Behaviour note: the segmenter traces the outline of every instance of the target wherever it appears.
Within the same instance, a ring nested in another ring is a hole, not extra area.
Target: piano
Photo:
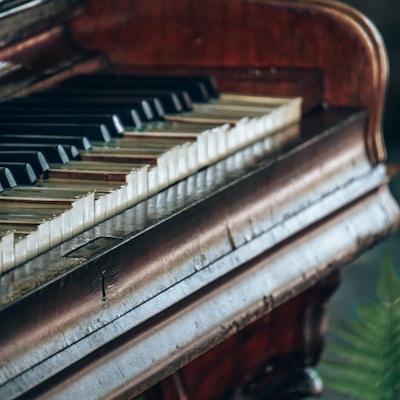
[[[326,0],[56,0],[4,0],[0,2],[0,146],[5,146],[9,125],[26,124],[28,114],[38,123],[42,101],[49,114],[65,117],[64,110],[54,108],[56,89],[65,101],[69,86],[75,79],[75,101],[83,109],[96,99],[82,95],[88,81],[95,92],[107,79],[123,79],[116,96],[120,98],[131,76],[141,82],[154,75],[167,80],[214,78],[221,93],[301,99],[301,118],[203,165],[157,187],[151,183],[151,168],[144,175],[147,190],[125,207],[116,207],[117,197],[110,198],[103,218],[85,224],[70,234],[53,238],[44,246],[39,235],[33,247],[35,254],[23,252],[3,231],[0,285],[0,399],[231,399],[295,399],[320,395],[323,385],[312,367],[317,365],[323,348],[328,300],[340,283],[341,269],[399,226],[399,209],[387,186],[394,169],[387,165],[381,126],[388,73],[387,54],[380,34],[368,19],[351,7]],[[5,197],[14,195],[19,185],[1,191],[2,218],[6,218]],[[10,104],[19,104],[17,118],[13,120]],[[66,123],[52,116],[45,124]],[[109,162],[100,173],[112,175]],[[80,150],[80,158],[93,153]]]

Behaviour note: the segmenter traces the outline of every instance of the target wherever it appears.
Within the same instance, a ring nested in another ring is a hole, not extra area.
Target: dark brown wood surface
[[[323,101],[331,105],[365,107],[370,113],[366,141],[372,163],[384,160],[386,155],[381,132],[381,124],[388,73],[387,55],[380,35],[371,22],[355,10],[342,4],[325,0],[223,0],[216,2],[209,0],[187,0],[177,2],[173,0],[112,0],[97,1],[86,0],[81,12],[71,19],[66,30],[63,22],[58,27],[0,49],[0,59],[18,65],[18,73],[2,75],[0,82],[2,98],[16,90],[4,90],[10,79],[21,90],[42,79],[58,73],[58,80],[73,73],[93,71],[101,66],[101,61],[81,64],[90,54],[90,50],[107,55],[113,64],[134,66],[145,71],[151,68],[178,68],[187,72],[201,68],[204,73],[208,70],[224,69],[240,71],[241,79],[229,72],[224,75],[222,87],[231,90],[248,92],[257,87],[256,93],[269,95],[269,85],[259,85],[260,77],[267,71],[271,72],[287,68],[308,69],[321,72],[323,79]],[[60,75],[63,68],[69,72]]]
[[[0,316],[5,320],[0,348],[1,359],[11,364],[15,353],[26,358],[21,371],[30,362],[41,371],[48,368],[46,364],[56,362],[54,375],[51,379],[35,382],[42,375],[33,372],[32,385],[25,394],[31,398],[42,397],[49,391],[58,394],[84,376],[96,375],[96,368],[109,362],[118,369],[120,361],[112,359],[119,352],[123,357],[136,342],[165,324],[163,318],[180,321],[181,314],[198,301],[214,296],[227,287],[224,283],[259,267],[269,268],[274,252],[284,255],[284,248],[290,245],[290,239],[265,251],[258,257],[249,252],[250,262],[243,262],[242,250],[246,253],[241,229],[258,216],[274,215],[275,220],[281,214],[279,204],[289,184],[305,185],[305,190],[326,180],[337,167],[357,163],[366,158],[362,139],[365,113],[342,109],[315,113],[304,118],[301,124],[301,145],[290,144],[289,149],[275,161],[264,160],[254,172],[247,168],[239,171],[226,170],[230,177],[220,183],[215,173],[211,187],[201,187],[204,178],[212,173],[211,169],[199,172],[195,191],[186,197],[179,197],[175,187],[133,207],[18,268],[2,277]],[[284,285],[271,296],[267,286],[265,298],[260,297],[260,308],[239,317],[227,325],[218,325],[215,335],[191,342],[189,347],[177,348],[165,364],[153,363],[150,375],[133,382],[126,379],[124,393],[134,396],[188,364],[179,374],[191,400],[196,398],[191,393],[200,392],[200,400],[232,395],[230,391],[237,383],[240,392],[253,382],[261,391],[281,373],[297,370],[316,363],[321,349],[322,332],[326,298],[331,292],[331,285],[325,286],[326,276],[338,268],[334,263],[316,273],[304,274],[293,280],[293,288]],[[229,257],[225,264],[243,263],[231,273],[179,301],[177,305],[159,313],[147,324],[136,326],[93,350],[95,340],[87,337],[87,330],[99,332],[114,320],[116,310],[121,316],[131,311],[139,317],[137,308],[157,297],[158,288],[152,288],[152,280],[161,285],[161,295],[167,282],[176,287],[181,281],[186,292],[185,279],[191,276],[200,261],[206,273],[212,256],[218,262],[226,251]],[[71,337],[71,330],[85,340],[67,346],[57,337]],[[57,348],[55,357],[45,358],[40,349],[44,342],[46,349]],[[285,279],[288,270],[281,269],[272,274],[270,279]],[[299,249],[299,242],[309,243],[309,237],[297,234],[294,249]],[[263,376],[261,372],[272,363],[275,374]],[[321,156],[329,167],[322,171],[318,166]],[[361,249],[371,243],[367,239],[357,241]],[[180,327],[179,340],[191,331]],[[195,362],[195,359],[219,344],[217,348]],[[226,245],[233,246],[240,254],[225,250]],[[100,397],[103,386],[95,389],[95,396]],[[260,245],[268,247],[270,241],[260,239]],[[161,342],[167,347],[170,338],[166,335]],[[188,271],[177,272],[180,265],[187,266]],[[225,239],[226,226],[230,227],[230,237]],[[324,229],[311,226],[308,233]],[[212,385],[215,380],[222,379],[223,385]],[[152,349],[148,348],[148,360],[154,360],[151,355]],[[337,155],[342,153],[341,162],[336,163]],[[224,245],[216,252],[221,239]],[[166,396],[169,389],[161,386]],[[216,392],[202,392],[208,388]],[[296,196],[290,196],[291,201],[296,201]],[[320,171],[310,175],[309,171]]]
[[[324,0],[285,1],[257,0],[187,0],[183,1],[165,0],[121,0],[103,1],[87,0],[87,11],[74,21],[71,27],[75,40],[90,48],[105,51],[114,64],[128,64],[146,68],[150,66],[167,67],[201,67],[206,69],[210,67],[251,68],[288,67],[321,69],[324,76],[324,101],[333,105],[357,106],[367,108],[370,114],[367,140],[370,156],[373,162],[381,161],[386,156],[381,136],[381,122],[388,69],[386,53],[381,37],[369,20],[348,6]]]
[[[371,162],[376,163],[386,158],[380,130],[387,74],[387,62],[384,46],[374,26],[357,12],[346,6],[322,0],[285,1],[241,0],[87,0],[85,8],[69,22],[0,49],[0,58],[14,63],[17,67],[0,79],[2,97],[19,90],[50,84],[76,72],[91,72],[105,65],[103,55],[114,65],[143,72],[166,68],[170,71],[197,72],[213,72],[219,75],[222,89],[260,94],[312,94],[306,112],[324,102],[337,106],[352,106],[366,108],[369,114],[365,142]],[[163,223],[134,242],[134,236],[166,210],[138,206],[137,210],[146,209],[146,225],[134,214],[132,229],[128,232],[127,220],[119,216],[120,225],[113,225],[113,220],[74,239],[75,244],[89,243],[100,235],[112,239],[104,254],[94,254],[81,268],[75,268],[75,261],[66,259],[62,278],[56,267],[71,245],[64,244],[54,253],[50,253],[28,263],[14,274],[18,279],[15,292],[26,297],[7,309],[3,316],[9,316],[2,347],[3,358],[14,352],[18,339],[22,354],[30,348],[33,338],[40,344],[51,334],[62,332],[82,320],[82,313],[105,308],[105,280],[107,280],[107,305],[130,293],[140,279],[150,281],[162,270],[149,262],[153,256],[166,268],[171,268],[179,257],[193,259],[212,246],[208,221],[216,221],[212,211],[219,215],[240,215],[246,220],[249,209],[261,201],[253,189],[264,190],[267,198],[277,187],[270,186],[272,177],[281,184],[282,170],[272,169],[260,183],[248,180],[239,184],[233,193],[213,208],[199,205],[194,218],[188,211],[170,222],[170,215],[162,215]],[[279,306],[236,334],[204,354],[196,348],[191,354],[199,358],[185,366],[187,359],[180,360],[143,384],[143,389],[182,366],[178,373],[151,390],[156,399],[219,399],[250,398],[260,393],[283,372],[315,364],[320,353],[323,334],[325,301],[337,282],[337,273],[329,280],[322,271],[318,279],[307,281],[306,292],[284,293]],[[79,373],[106,358],[119,345],[112,342],[77,361],[73,360],[52,380],[40,384],[36,394],[41,395],[52,385],[67,386]],[[324,147],[333,160],[337,147],[345,152],[349,135],[342,129],[339,137]],[[297,178],[306,164],[298,162],[283,170]],[[309,152],[306,158],[309,163],[318,165],[321,151]],[[173,238],[168,224],[188,227]],[[197,230],[208,240],[195,248]],[[190,241],[182,255],[173,253],[186,240]],[[364,154],[364,142],[357,139],[356,151]],[[36,305],[32,321],[27,303]],[[43,287],[40,279],[42,272],[48,279]],[[130,339],[128,334],[113,341],[117,342]],[[22,331],[29,332],[30,341],[26,341]],[[301,133],[307,139],[312,129]],[[140,389],[134,388],[131,393],[138,394]],[[20,290],[25,278],[27,287]],[[43,322],[47,319],[54,323],[47,325]],[[298,76],[293,79],[293,68]],[[364,128],[356,130],[363,135]]]
[[[336,272],[330,276],[321,280],[318,284],[275,309],[273,313],[267,314],[210,351],[201,356],[145,394],[145,400],[160,399],[166,400],[203,399],[211,400],[224,399],[228,400],[269,398],[265,392],[270,391],[269,395],[276,399],[281,387],[272,388],[273,383],[278,386],[275,382],[290,371],[301,369],[318,361],[322,347],[326,328],[326,303],[340,281],[340,274]],[[287,390],[291,383],[282,379],[282,387]]]

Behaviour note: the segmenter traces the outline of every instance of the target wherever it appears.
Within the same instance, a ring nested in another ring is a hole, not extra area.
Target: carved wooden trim
[[[315,8],[328,13],[336,14],[338,20],[342,22],[344,26],[348,26],[349,30],[354,30],[354,33],[359,35],[360,40],[369,52],[370,71],[370,98],[365,99],[365,106],[369,109],[370,115],[368,126],[368,131],[366,136],[369,153],[372,161],[377,163],[386,159],[386,151],[382,131],[382,122],[385,99],[389,74],[389,66],[388,57],[384,41],[379,31],[372,21],[356,9],[343,3],[326,0],[280,0],[281,2],[290,3],[297,7]],[[327,93],[328,99],[335,93]],[[331,90],[335,91],[334,86]]]

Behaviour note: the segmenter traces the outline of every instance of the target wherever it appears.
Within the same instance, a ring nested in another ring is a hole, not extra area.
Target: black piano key
[[[48,162],[42,152],[36,151],[0,151],[0,163],[4,164],[10,162],[29,163],[31,166],[37,177],[47,176],[49,168]]]
[[[107,142],[111,141],[111,136],[106,126],[102,124],[86,124],[82,125],[78,124],[60,123],[42,123],[26,122],[22,123],[14,122],[0,122],[0,132],[4,134],[16,134],[28,135],[32,134],[37,135],[46,135],[57,136],[61,135],[70,136],[85,136],[92,140]]]
[[[179,94],[174,92],[150,90],[147,91],[130,89],[114,89],[113,87],[105,88],[73,86],[67,86],[63,87],[57,87],[34,93],[35,96],[46,96],[50,95],[65,96],[74,96],[78,95],[87,96],[115,97],[128,98],[133,98],[135,99],[142,98],[146,99],[151,98],[157,98],[160,102],[163,108],[166,113],[176,113],[184,111],[188,111],[192,109],[192,107],[189,96],[184,97],[183,94]],[[183,100],[183,103],[180,99],[180,96]]]
[[[22,143],[0,143],[0,151],[37,151],[42,152],[48,162],[53,163],[57,163],[66,164],[70,159],[65,150],[63,146],[59,144],[44,144]]]
[[[139,96],[140,97],[155,96],[159,99],[163,106],[165,112],[170,113],[175,113],[189,111],[193,109],[193,106],[190,97],[186,92],[180,91],[163,91],[151,90],[129,89],[125,90],[121,89],[121,93],[125,96],[124,92],[129,93],[129,95]],[[109,90],[113,88],[106,88],[102,90]]]
[[[19,185],[34,185],[37,181],[37,177],[32,167],[29,163],[21,162],[0,162],[0,167],[8,168],[11,172],[18,186]]]
[[[76,149],[84,150],[88,150],[91,148],[91,144],[88,138],[84,136],[72,136],[50,135],[43,136],[37,135],[29,135],[16,133],[12,134],[4,134],[0,131],[0,143],[24,143],[41,144],[60,144],[64,146],[72,146]]]
[[[166,112],[171,113],[189,111],[193,109],[193,105],[190,97],[188,93],[184,91],[174,90],[141,89],[118,87],[110,86],[98,87],[95,85],[83,85],[78,82],[71,82],[67,85],[59,86],[48,90],[58,91],[66,93],[71,93],[84,91],[91,93],[108,93],[119,94],[125,96],[137,96],[142,97],[155,96],[159,98]],[[46,91],[34,93],[39,95]]]
[[[34,104],[27,106],[26,104],[13,102],[14,103],[0,103],[0,114],[5,115],[12,115],[21,114],[22,111],[28,114],[52,114],[75,115],[93,116],[102,115],[108,115],[112,114],[117,116],[121,120],[124,125],[131,126],[137,128],[141,128],[142,124],[142,121],[138,113],[134,110],[128,110],[111,106],[106,109],[95,107],[96,106],[91,107],[88,103],[85,108],[77,105],[69,106],[68,107],[61,104]]]
[[[184,91],[174,91],[174,92],[178,98],[183,109],[182,110],[183,112],[190,111],[194,108],[193,107],[192,101],[188,93]]]
[[[78,92],[66,94],[61,91],[51,91],[32,94],[30,98],[38,97],[44,102],[47,98],[51,101],[55,99],[60,102],[81,102],[85,100],[89,103],[94,104],[104,103],[111,104],[125,104],[129,107],[133,104],[136,110],[136,104],[142,104],[142,108],[138,109],[140,116],[144,119],[151,120],[155,118],[160,119],[164,116],[165,112],[162,103],[158,97],[152,96],[131,96],[121,95],[118,93],[108,93],[104,92],[103,94],[93,93],[89,93],[84,89]]]
[[[15,179],[10,169],[6,167],[0,167],[0,183],[3,188],[11,188],[16,186],[17,184]]]
[[[165,82],[173,84],[177,83],[182,85],[193,82],[204,86],[207,92],[207,95],[211,98],[218,98],[220,94],[215,80],[212,76],[206,75],[139,75],[132,74],[128,75],[121,75],[126,76],[131,80],[147,80],[153,82]]]
[[[80,158],[80,153],[78,149],[75,145],[64,144],[62,146],[64,149],[70,160],[79,160]]]
[[[50,97],[28,96],[29,97],[17,98],[5,103],[8,105],[21,104],[28,109],[32,108],[32,109],[49,106],[53,107],[57,106],[62,107],[79,107],[83,109],[88,109],[90,110],[95,109],[99,112],[111,112],[109,111],[112,107],[130,111],[135,110],[143,120],[148,121],[154,120],[155,116],[148,101],[144,100],[133,100],[119,99],[116,101],[98,98],[95,97],[91,98],[82,97],[78,96],[74,97],[62,98],[55,96]]]
[[[37,112],[34,114],[27,114],[24,110],[14,109],[14,113],[2,113],[0,110],[0,122],[24,122],[47,123],[70,123],[82,125],[89,124],[104,124],[107,128],[112,136],[118,136],[122,135],[124,131],[124,127],[119,117],[114,114],[92,115],[70,114],[48,114],[50,113],[42,114]]]
[[[199,102],[208,102],[211,96],[206,87],[201,81],[190,79],[193,77],[167,77],[142,75],[121,75],[96,74],[92,75],[79,75],[72,77],[67,80],[60,83],[60,86],[76,85],[78,83],[85,87],[95,86],[102,88],[107,87],[136,89],[151,90],[169,90],[186,91],[189,95],[192,101]]]

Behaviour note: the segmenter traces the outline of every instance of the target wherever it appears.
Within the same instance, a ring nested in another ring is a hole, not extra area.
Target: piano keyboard
[[[4,273],[28,260],[196,172],[277,131],[298,121],[300,117],[301,99],[268,98],[219,93],[213,81],[204,77],[189,77],[171,78],[99,75],[75,76],[54,88],[22,98],[14,99],[0,105],[0,211],[0,271]]]

